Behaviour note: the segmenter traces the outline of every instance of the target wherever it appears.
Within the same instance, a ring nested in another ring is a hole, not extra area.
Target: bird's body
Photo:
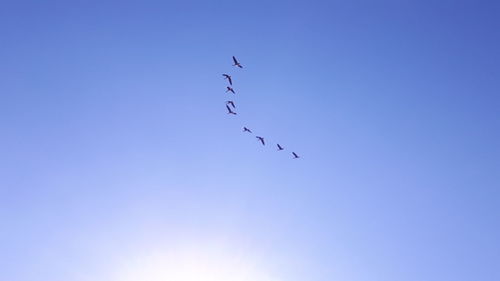
[[[281,146],[279,145],[281,144],[277,144],[278,150],[280,151],[285,149]]]
[[[257,136],[256,135],[257,140],[258,138],[262,144],[265,145],[265,142],[263,137]]]
[[[227,88],[226,92],[233,92],[231,93],[235,94],[235,92],[233,88],[228,86],[225,88]]]
[[[243,127],[243,132],[247,132],[252,133],[252,131],[246,127]]]
[[[233,101],[226,101],[226,105],[231,105],[234,109],[235,107],[235,105]]]
[[[239,63],[235,57],[236,56],[232,56],[233,62],[234,62],[233,66],[236,66],[240,68],[243,68],[241,64]]]
[[[227,111],[228,109],[228,114],[231,114],[236,115],[236,113],[232,111],[230,107],[227,105],[226,104]]]
[[[226,74],[222,74],[226,80],[227,78],[228,80],[230,85],[232,85],[232,79],[230,75]]]
[[[292,154],[294,157],[294,159],[301,158],[294,152],[292,152]]]

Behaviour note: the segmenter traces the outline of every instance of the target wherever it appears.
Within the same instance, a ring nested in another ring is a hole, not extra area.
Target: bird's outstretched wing
[[[232,85],[232,80],[231,76],[227,74],[223,74],[224,78],[227,79],[228,79],[230,85]]]
[[[229,106],[227,104],[226,107],[228,111],[228,113],[232,113],[232,112]]]
[[[234,57],[236,56],[232,56],[233,61],[235,65],[239,64],[236,58]]]

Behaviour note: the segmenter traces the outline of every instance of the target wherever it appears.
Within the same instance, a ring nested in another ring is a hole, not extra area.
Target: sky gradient
[[[129,269],[154,264],[164,269],[177,267],[163,264],[180,256],[202,256],[216,267],[225,262],[232,269],[238,261],[256,268],[255,279],[287,281],[433,281],[500,280],[500,5],[498,1],[45,1],[4,1],[0,2],[0,280],[107,281],[142,280]],[[226,94],[222,72],[232,74],[236,95]],[[242,125],[265,137],[269,144],[263,147],[254,136],[241,132]],[[234,99],[238,116],[226,115],[225,100]],[[233,54],[245,68],[231,67]],[[302,158],[293,160],[289,152],[296,151]],[[287,150],[276,152],[277,141]]]

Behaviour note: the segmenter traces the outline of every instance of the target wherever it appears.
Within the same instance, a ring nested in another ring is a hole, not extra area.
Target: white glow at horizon
[[[258,270],[254,263],[246,261],[239,257],[227,256],[223,256],[219,254],[205,252],[187,251],[189,252],[161,253],[157,253],[134,258],[121,265],[112,279],[114,281],[258,281],[280,281],[273,278],[264,272]]]

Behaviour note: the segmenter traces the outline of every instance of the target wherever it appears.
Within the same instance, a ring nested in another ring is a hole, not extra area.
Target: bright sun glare
[[[213,254],[194,252],[181,252],[166,254],[152,254],[137,258],[122,265],[113,280],[120,281],[258,281],[278,281],[267,274],[258,270],[254,263],[247,261],[243,261],[240,257],[227,256],[223,256],[219,254]]]

